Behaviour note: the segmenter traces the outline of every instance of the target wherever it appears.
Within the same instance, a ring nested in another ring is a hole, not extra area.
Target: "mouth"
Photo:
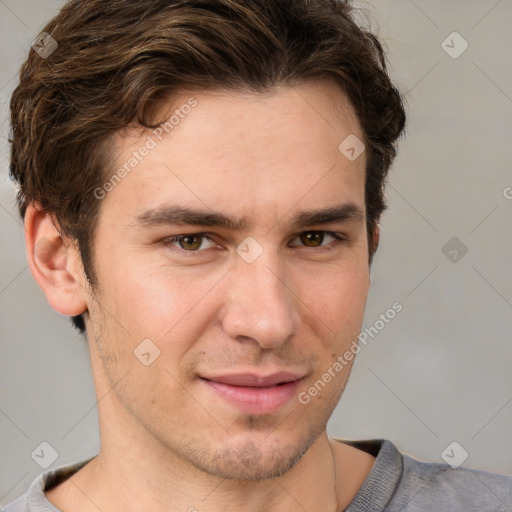
[[[250,373],[214,376],[200,377],[201,381],[207,386],[210,391],[231,405],[245,413],[252,414],[270,414],[283,408],[296,394],[297,389],[305,375],[288,372],[278,372],[273,374],[265,376]]]

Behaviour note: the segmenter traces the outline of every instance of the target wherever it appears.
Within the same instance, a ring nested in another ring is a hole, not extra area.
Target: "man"
[[[29,268],[55,310],[70,317],[88,340],[99,413],[101,448],[97,457],[43,474],[6,511],[251,511],[511,510],[512,477],[420,461],[401,454],[387,439],[353,442],[328,439],[325,426],[348,381],[369,287],[369,269],[379,242],[379,218],[384,209],[383,186],[406,121],[401,97],[387,75],[383,50],[377,38],[356,25],[350,3],[327,0],[124,0],[72,0],[46,27],[23,67],[12,101],[12,175],[20,186],[19,205],[25,224]]]

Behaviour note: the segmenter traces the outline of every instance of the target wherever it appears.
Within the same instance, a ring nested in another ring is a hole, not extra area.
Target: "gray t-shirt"
[[[512,476],[506,476],[463,467],[453,468],[445,463],[424,462],[400,453],[394,444],[387,440],[378,439],[361,441],[341,441],[374,455],[376,459],[371,471],[345,512],[506,512],[512,512]],[[51,470],[37,477],[31,485],[28,492],[6,506],[3,512],[61,512],[46,499],[43,491],[50,489],[71,476],[92,459],[83,461]]]

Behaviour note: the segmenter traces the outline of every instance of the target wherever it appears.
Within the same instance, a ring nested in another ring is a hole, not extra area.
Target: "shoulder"
[[[2,508],[0,512],[60,512],[57,508],[52,505],[47,499],[44,492],[63,482],[78,471],[95,457],[84,460],[78,461],[69,464],[60,466],[41,474],[34,479],[27,492]]]
[[[375,511],[394,512],[422,512],[426,511],[455,512],[512,512],[512,476],[508,476],[462,466],[452,467],[446,463],[430,462],[422,461],[400,452],[391,441],[383,439],[374,439],[361,441],[341,441],[376,456],[372,470],[349,506],[347,512]]]
[[[23,495],[18,497],[18,498],[11,502],[1,509],[1,512],[29,512],[30,510],[28,506],[28,492]]]
[[[403,473],[389,508],[390,512],[396,510],[401,510],[411,512],[429,510],[449,510],[455,512],[466,512],[480,510],[503,512],[512,510],[512,476],[508,476],[460,466],[452,467],[445,463],[424,462],[403,454]]]

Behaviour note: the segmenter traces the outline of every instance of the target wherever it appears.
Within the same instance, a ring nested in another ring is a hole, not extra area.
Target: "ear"
[[[380,237],[380,223],[375,223],[371,237],[369,237],[370,250],[369,251],[369,265],[371,268],[373,261],[374,257],[379,245]]]
[[[33,276],[45,294],[51,306],[58,312],[64,315],[73,316],[84,313],[87,309],[86,297],[88,294],[86,288],[86,282],[79,253],[73,244],[66,238],[61,236],[56,219],[53,215],[43,210],[36,202],[28,206],[24,217],[25,229],[25,239],[28,264]]]
[[[378,248],[380,240],[380,224],[376,222],[372,236],[372,251],[373,255],[375,254]]]

